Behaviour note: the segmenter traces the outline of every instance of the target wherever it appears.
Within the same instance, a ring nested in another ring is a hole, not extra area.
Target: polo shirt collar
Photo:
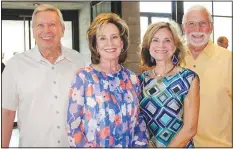
[[[213,46],[212,48],[213,44],[213,41],[211,40],[209,40],[208,43],[201,53],[202,54],[207,55],[205,56],[211,57],[212,56],[214,51],[213,50]],[[191,51],[189,50],[186,52],[190,55],[192,55]]]
[[[212,56],[214,51],[213,50],[212,45],[213,47],[213,41],[211,40],[209,40],[207,46],[204,48],[203,53],[208,56],[211,57]]]
[[[65,58],[66,59],[72,62],[72,58],[70,53],[69,53],[68,49],[64,48],[66,47],[61,46],[61,48],[62,54],[58,57],[60,58],[57,58],[61,60]],[[41,54],[37,45],[32,49],[33,54],[34,55],[32,55],[34,59],[38,62],[42,60],[44,60],[44,58]]]

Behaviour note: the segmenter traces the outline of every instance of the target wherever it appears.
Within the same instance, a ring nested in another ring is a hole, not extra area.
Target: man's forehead
[[[38,12],[35,16],[35,20],[42,21],[52,21],[56,22],[59,18],[56,14],[54,11],[54,13],[53,15],[52,13],[53,17],[49,16],[51,15],[45,14],[44,15],[42,14],[48,12],[46,11],[42,11],[44,12]],[[42,15],[44,16],[42,18],[41,14]]]
[[[208,13],[204,10],[192,10],[188,12],[187,13],[186,17],[187,21],[189,19],[203,19],[201,20],[205,19],[204,20],[207,19],[208,19]]]

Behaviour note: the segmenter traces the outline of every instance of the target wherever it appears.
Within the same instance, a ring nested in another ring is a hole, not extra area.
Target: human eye
[[[39,28],[41,28],[45,25],[41,24],[38,24],[37,27]]]
[[[170,43],[172,41],[169,39],[165,39],[165,40],[166,43]]]
[[[49,25],[50,27],[54,27],[55,25],[55,23],[50,23]]]
[[[194,22],[188,22],[187,25],[189,27],[195,27],[196,25],[196,23]]]
[[[104,38],[103,36],[99,38],[102,42],[103,41],[105,40],[105,36]]]
[[[203,27],[207,26],[207,22],[206,21],[203,21],[199,22],[199,24],[202,28]]]
[[[118,37],[119,36],[115,35],[114,34],[113,39],[117,39]]]
[[[160,41],[156,38],[153,38],[152,41],[153,42],[157,43],[158,42]]]

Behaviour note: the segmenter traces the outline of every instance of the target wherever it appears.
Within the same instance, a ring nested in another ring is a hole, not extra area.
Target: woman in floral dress
[[[67,126],[69,141],[71,147],[146,147],[148,144],[146,132],[146,126],[142,116],[140,116],[138,95],[140,94],[140,85],[136,74],[125,68],[122,65],[126,58],[128,46],[128,40],[129,32],[126,23],[115,14],[111,13],[104,13],[97,16],[90,26],[87,32],[92,64],[82,69],[77,70],[77,72],[72,84],[72,87],[70,91],[68,109],[67,122]]]

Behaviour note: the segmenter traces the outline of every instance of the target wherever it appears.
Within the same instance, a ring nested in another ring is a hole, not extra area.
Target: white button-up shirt
[[[10,60],[8,62],[2,76],[2,108],[17,111],[19,132],[19,147],[69,147],[66,130],[66,123],[67,109],[69,90],[71,86],[71,83],[77,69],[85,66],[84,60],[80,54],[74,50],[63,47],[61,56],[60,56],[53,65],[41,55],[37,47],[32,49],[21,54],[17,54]]]

